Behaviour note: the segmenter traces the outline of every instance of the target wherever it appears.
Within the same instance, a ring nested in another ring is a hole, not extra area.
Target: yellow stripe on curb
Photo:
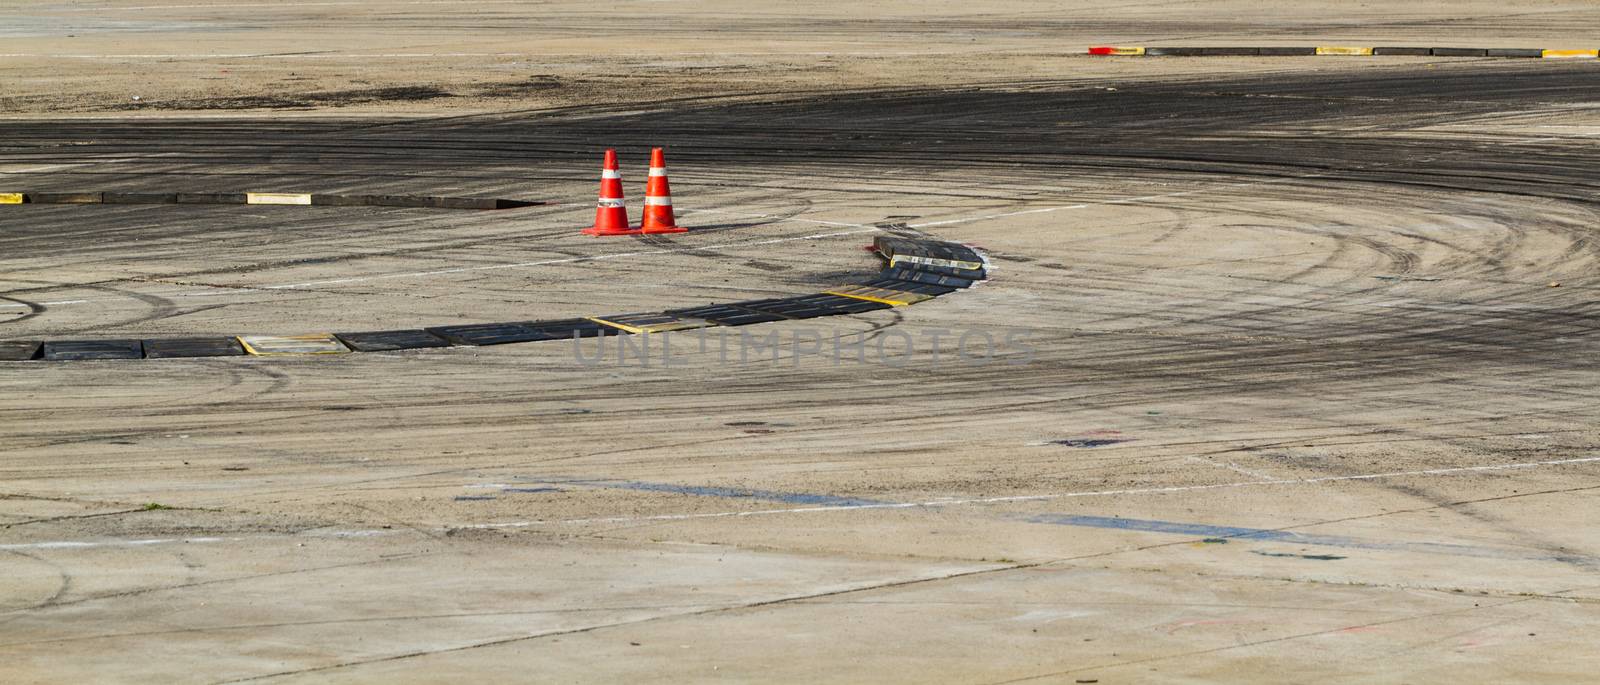
[[[1145,55],[1145,47],[1112,47],[1110,54],[1114,56],[1141,56]]]
[[[23,204],[25,201],[25,196],[21,193],[0,193],[0,204]]]
[[[348,353],[352,351],[331,334],[309,334],[296,336],[267,336],[261,335],[237,337],[248,354],[258,356],[323,355]]]
[[[312,205],[311,194],[275,193],[247,193],[247,204],[258,205]]]
[[[614,316],[610,319],[595,317],[585,317],[586,319],[633,334],[648,333],[660,333],[708,327],[713,325],[710,321],[689,317],[680,317],[664,314],[650,314],[646,315],[634,315]]]
[[[1328,46],[1320,46],[1316,48],[1316,55],[1323,56],[1372,56],[1374,48],[1368,47]]]
[[[930,299],[933,296],[884,288],[878,288],[862,286],[839,286],[841,287],[823,291],[823,294],[835,295],[896,306],[905,306]]]
[[[1600,50],[1590,49],[1586,50],[1582,49],[1547,49],[1542,51],[1541,57],[1552,59],[1594,59],[1600,56]]]

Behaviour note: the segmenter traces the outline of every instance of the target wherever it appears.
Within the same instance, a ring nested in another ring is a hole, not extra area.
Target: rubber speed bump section
[[[891,279],[956,288],[967,288],[972,286],[976,281],[972,279],[940,274],[922,270],[905,268],[890,268],[881,273],[879,277]]]
[[[247,193],[199,193],[179,192],[177,196],[177,204],[247,204]]]
[[[1486,57],[1542,58],[1543,50],[1539,49],[1511,48],[1490,48],[1486,50]]]
[[[187,358],[233,356],[241,356],[246,354],[238,338],[226,337],[208,338],[147,339],[143,341],[145,358]]]
[[[1552,59],[1594,59],[1600,56],[1600,51],[1592,49],[1546,49],[1541,52],[1541,58]]]
[[[706,306],[673,310],[665,312],[677,316],[703,319],[724,326],[738,326],[784,320],[785,317],[777,314],[753,311],[729,304],[714,304]]]
[[[930,296],[937,296],[954,292],[957,288],[948,286],[910,281],[884,277],[860,284],[864,286],[889,289]]]
[[[985,265],[980,261],[976,262],[960,260],[953,260],[913,255],[896,255],[890,259],[890,267],[920,268],[927,267],[936,267],[942,273],[958,275],[965,273],[982,273]]]
[[[421,196],[376,195],[370,197],[370,204],[375,206],[417,208],[456,209],[489,210],[500,208],[500,200],[492,199]]]
[[[1373,54],[1379,56],[1428,56],[1433,53],[1431,48],[1425,47],[1393,47],[1384,46],[1373,48]]]
[[[706,320],[690,317],[681,317],[662,312],[663,313],[643,313],[587,317],[591,320],[630,333],[658,333],[707,327],[714,324]]]
[[[1260,48],[1252,47],[1206,47],[1202,49],[1202,55],[1207,56],[1258,56],[1260,53]]]
[[[284,193],[246,193],[246,204],[257,205],[312,205],[312,196],[308,194]]]
[[[764,314],[774,314],[786,319],[805,319],[842,314],[854,313],[842,308],[831,305],[825,300],[821,302],[816,301],[814,296],[801,296],[803,297],[777,298],[729,303],[733,306]],[[886,308],[890,306],[879,303],[869,303],[839,296],[825,296],[838,300],[877,305],[873,308]]]
[[[365,352],[392,351],[410,349],[446,347],[451,346],[450,342],[425,330],[417,329],[378,331],[333,334],[354,351]]]
[[[0,341],[0,361],[29,361],[37,358],[42,344],[36,341]]]
[[[1318,46],[1316,50],[1315,54],[1321,56],[1369,56],[1373,55],[1373,48],[1369,47],[1333,46]]]
[[[144,356],[141,340],[94,340],[92,341],[54,341],[42,343],[43,359],[50,361],[115,360],[140,359]]]
[[[427,332],[443,338],[456,345],[473,346],[484,346],[534,341],[548,339],[520,323],[512,322],[458,325],[426,328]]]
[[[519,322],[535,336],[534,340],[553,340],[620,335],[619,330],[586,318]]]
[[[1316,53],[1316,47],[1262,47],[1258,49],[1259,56],[1314,56]]]
[[[1204,48],[1200,47],[1147,47],[1145,53],[1146,56],[1200,56],[1204,54]]]
[[[1103,46],[1094,46],[1088,48],[1088,55],[1107,56],[1141,56],[1145,55],[1145,47]]]
[[[124,192],[103,192],[101,196],[101,202],[105,204],[175,204],[177,200],[177,193]]]
[[[103,202],[103,193],[97,192],[40,192],[40,193],[27,193],[29,203],[68,204],[97,204]]]
[[[824,294],[835,295],[896,306],[905,306],[929,299],[934,296],[887,288],[864,285],[854,285],[837,287],[824,291]]]
[[[924,263],[919,258],[897,257],[890,260],[890,269],[897,269],[914,270],[920,272],[942,276],[947,276],[974,281],[987,280],[987,273],[982,269],[968,269],[953,267],[940,266]]]
[[[1448,48],[1434,47],[1430,51],[1433,56],[1450,57],[1485,57],[1488,51],[1484,48],[1456,48],[1452,47]]]
[[[311,201],[312,206],[373,206],[375,196],[369,195],[344,195],[312,194]]]
[[[821,293],[793,298],[797,303],[829,309],[834,315],[855,314],[888,309],[894,306],[886,303],[827,293]]]
[[[982,258],[975,250],[963,244],[943,241],[921,240],[884,236],[874,239],[874,249],[889,258],[902,255],[909,256],[921,256],[956,261],[967,261],[982,267]]]
[[[351,350],[330,333],[292,336],[271,336],[259,335],[237,336],[249,354],[257,356],[287,356],[345,354]]]
[[[27,197],[22,193],[0,193],[0,204],[23,204]]]

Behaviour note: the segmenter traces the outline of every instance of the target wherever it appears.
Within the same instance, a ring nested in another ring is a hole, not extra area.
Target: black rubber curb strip
[[[1600,51],[1593,49],[1498,48],[1353,46],[1257,47],[1180,46],[1092,46],[1087,49],[1088,55],[1101,56],[1406,56],[1589,59],[1600,57]]]
[[[909,305],[968,288],[987,279],[988,261],[974,247],[952,242],[879,236],[872,247],[889,263],[886,268],[866,281],[813,294],[708,305],[655,312],[543,321],[525,321],[443,326],[401,330],[319,334],[267,339],[277,350],[256,350],[265,336],[216,336],[183,338],[39,341],[0,340],[0,362],[115,360],[244,356],[300,356],[463,346],[478,346],[671,331],[712,326],[733,326],[861,313]]]
[[[476,210],[495,210],[548,205],[548,202],[505,199],[426,196],[268,193],[120,192],[22,192],[18,193],[0,193],[0,197],[9,197],[14,199],[0,204],[118,204],[254,205],[365,206]]]

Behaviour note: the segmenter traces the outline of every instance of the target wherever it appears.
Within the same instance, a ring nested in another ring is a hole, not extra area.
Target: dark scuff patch
[[[1059,445],[1068,447],[1079,448],[1094,448],[1129,442],[1132,441],[1127,439],[1110,439],[1098,438],[1094,439],[1076,438],[1050,441],[1049,444]]]
[[[1323,554],[1306,554],[1284,553],[1270,552],[1258,550],[1252,550],[1252,553],[1263,556],[1285,558],[1295,558],[1324,561],[1345,559],[1348,557],[1343,556]]]

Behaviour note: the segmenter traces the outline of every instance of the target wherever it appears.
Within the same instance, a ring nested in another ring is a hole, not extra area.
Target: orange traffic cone
[[[663,149],[658,147],[652,150],[641,229],[644,234],[654,234],[686,232],[687,229],[676,225],[668,180],[665,167]]]
[[[638,233],[637,229],[630,229],[626,210],[620,173],[615,149],[607,149],[605,153],[595,222],[593,226],[581,232],[595,236],[621,235]]]

